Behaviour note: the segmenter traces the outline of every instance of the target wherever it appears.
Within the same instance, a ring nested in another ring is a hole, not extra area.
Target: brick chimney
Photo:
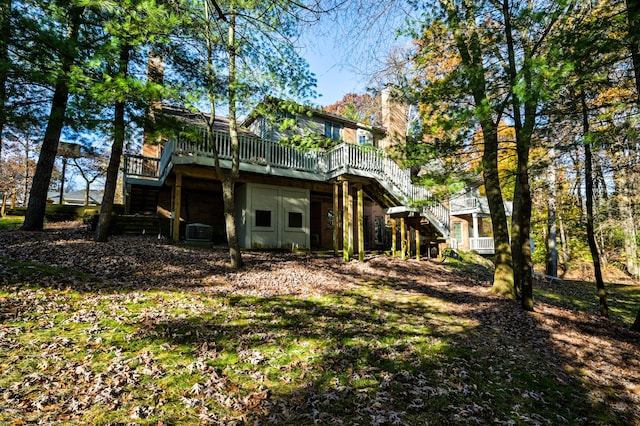
[[[379,147],[391,155],[400,153],[395,148],[399,146],[404,147],[406,142],[407,122],[407,106],[403,103],[399,97],[399,92],[394,86],[389,84],[381,92],[382,125],[386,130],[386,137],[379,142]]]
[[[147,102],[145,110],[142,155],[147,157],[160,158],[161,154],[161,141],[155,133],[156,129],[156,115],[162,111],[162,99],[155,99]],[[160,53],[153,50],[149,53],[147,67],[147,78],[148,82],[162,85],[164,81],[164,59]]]

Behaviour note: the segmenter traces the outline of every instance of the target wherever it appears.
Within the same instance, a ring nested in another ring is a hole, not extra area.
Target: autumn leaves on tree
[[[545,169],[556,168],[569,158],[582,168],[576,176],[586,178],[586,183],[577,182],[576,188],[586,188],[586,195],[578,194],[581,229],[571,230],[579,234],[586,233],[594,266],[601,314],[607,316],[606,292],[599,267],[604,248],[596,242],[599,209],[606,207],[600,200],[606,191],[591,171],[610,167],[617,194],[625,194],[634,186],[634,162],[622,163],[616,160],[620,148],[637,159],[637,147],[604,142],[615,134],[618,141],[637,137],[629,133],[637,124],[636,110],[627,88],[634,81],[620,71],[637,63],[637,17],[636,2],[627,2],[628,29],[624,3],[543,2],[523,3],[506,0],[487,2],[441,0],[432,2],[422,18],[423,27],[411,31],[416,41],[416,76],[413,87],[421,104],[424,144],[430,145],[437,156],[462,160],[475,156],[482,161],[469,161],[484,178],[484,189],[489,202],[496,250],[494,291],[509,296],[518,296],[524,309],[533,310],[531,238],[534,224],[541,212],[531,210],[534,200],[531,186],[559,187],[558,173],[538,173]],[[629,272],[635,275],[637,254],[635,211],[621,198],[619,213],[625,217],[625,255]],[[562,220],[565,215],[555,213],[558,203],[546,204],[548,218],[555,218],[541,234],[555,237],[555,219]],[[515,183],[510,233],[503,205],[511,182]],[[560,224],[565,263],[570,252],[565,222]],[[500,156],[514,159],[505,179],[505,163],[499,161]],[[556,244],[540,244],[540,248],[558,249]],[[545,182],[542,176],[551,176],[553,181]],[[572,129],[582,130],[566,132],[568,122]],[[553,264],[555,253],[547,253]],[[549,269],[554,276],[557,271],[556,266]],[[554,153],[552,162],[548,152]]]

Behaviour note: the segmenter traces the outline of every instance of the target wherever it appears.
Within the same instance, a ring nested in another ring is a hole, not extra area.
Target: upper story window
[[[373,136],[371,132],[364,129],[357,129],[356,134],[357,135],[356,140],[357,144],[362,146],[367,145],[373,145]]]
[[[325,137],[326,137],[333,140],[341,140],[341,131],[342,127],[341,125],[325,121],[324,128],[324,133]]]

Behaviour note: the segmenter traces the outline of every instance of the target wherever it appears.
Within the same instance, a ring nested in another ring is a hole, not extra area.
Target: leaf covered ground
[[[477,265],[406,261],[384,256],[367,256],[365,263],[345,262],[338,258],[282,253],[244,252],[245,268],[238,273],[228,269],[226,251],[172,245],[152,237],[113,237],[109,243],[94,243],[84,230],[59,227],[36,233],[0,230],[0,424],[288,424],[292,425],[539,424],[640,424],[640,337],[627,330],[640,289],[630,285],[611,287],[614,321],[597,318],[596,297],[581,283],[537,283],[536,313],[521,312],[516,302],[489,294],[491,271]]]

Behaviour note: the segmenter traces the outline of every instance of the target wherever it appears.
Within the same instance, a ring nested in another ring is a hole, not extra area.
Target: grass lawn
[[[7,215],[7,216],[0,217],[0,230],[5,229],[9,229],[16,228],[20,226],[21,226],[24,221],[24,217],[22,216],[11,216]]]
[[[557,305],[574,311],[597,312],[599,300],[596,294],[596,287],[594,282],[568,280],[560,283],[548,284],[539,283],[533,291],[538,300]],[[640,308],[640,285],[609,283],[606,286],[608,307],[611,320],[628,327],[632,325]]]
[[[0,424],[29,424],[33,423],[182,425],[187,424],[391,425],[442,424],[590,424],[613,425],[640,424],[637,402],[639,382],[628,373],[637,370],[638,340],[615,323],[629,324],[640,301],[639,286],[610,286],[614,323],[593,318],[594,292],[577,283],[537,286],[539,307],[535,314],[522,313],[515,303],[489,294],[487,285],[477,275],[469,276],[439,264],[375,257],[362,266],[354,262],[339,274],[354,284],[341,291],[266,296],[216,291],[210,287],[187,286],[183,289],[159,286],[128,288],[80,269],[46,265],[0,256],[0,413]],[[281,269],[270,273],[289,277],[288,267],[315,261],[306,256],[283,260]],[[249,263],[244,280],[263,264],[247,255]],[[585,324],[604,324],[606,334],[585,330]],[[195,255],[208,255],[205,249],[179,248]],[[320,272],[296,269],[298,276]],[[337,259],[335,268],[344,268]]]

